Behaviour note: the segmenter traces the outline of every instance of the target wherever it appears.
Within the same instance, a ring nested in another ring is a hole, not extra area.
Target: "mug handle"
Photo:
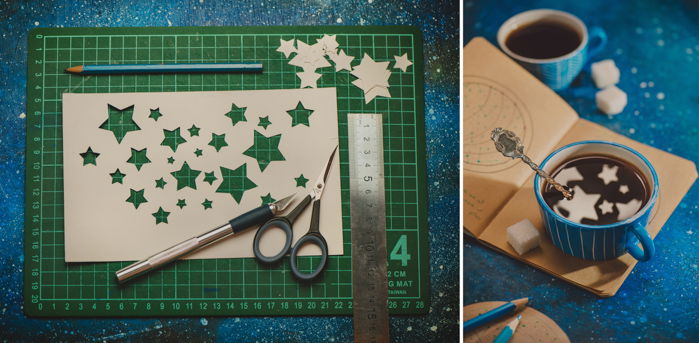
[[[588,49],[586,59],[588,61],[593,57],[601,52],[607,43],[607,36],[605,32],[602,28],[598,27],[591,27],[588,31]]]
[[[655,247],[652,239],[643,225],[639,223],[634,223],[630,229],[630,233],[633,233],[633,236],[629,236],[626,243],[626,250],[636,259],[641,262],[648,261],[655,253]],[[641,243],[642,249],[638,247],[637,240]]]

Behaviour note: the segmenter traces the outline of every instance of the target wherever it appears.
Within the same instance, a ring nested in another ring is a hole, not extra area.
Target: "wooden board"
[[[570,341],[565,333],[553,320],[542,313],[530,307],[527,307],[521,312],[522,318],[519,326],[509,343],[521,343],[552,342],[569,343]],[[464,342],[473,343],[489,343],[493,341],[508,322],[512,320],[515,316],[506,316],[497,321],[485,325],[473,331],[464,334]],[[504,301],[493,301],[489,302],[482,302],[469,305],[463,308],[463,320],[466,321],[504,304]]]

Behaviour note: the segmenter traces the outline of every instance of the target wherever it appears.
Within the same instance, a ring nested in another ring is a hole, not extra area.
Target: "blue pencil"
[[[72,67],[65,69],[65,72],[82,75],[105,74],[124,74],[147,73],[202,73],[219,72],[223,73],[234,72],[257,73],[262,72],[263,68],[262,63],[254,62],[243,62],[239,63],[195,63],[173,64],[125,64],[103,65],[81,65]]]
[[[522,316],[518,314],[517,318],[516,318],[506,325],[500,333],[495,339],[492,343],[507,343],[514,334],[520,322]]]
[[[529,300],[528,298],[521,298],[507,303],[467,321],[463,323],[463,332],[466,333],[480,326],[506,316],[520,311],[525,307]]]

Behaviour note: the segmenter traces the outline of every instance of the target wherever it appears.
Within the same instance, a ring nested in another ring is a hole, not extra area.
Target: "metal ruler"
[[[389,336],[386,231],[383,143],[382,114],[362,114],[348,113],[348,136],[350,191],[351,238],[352,248],[352,278],[354,334],[355,342],[389,342]]]

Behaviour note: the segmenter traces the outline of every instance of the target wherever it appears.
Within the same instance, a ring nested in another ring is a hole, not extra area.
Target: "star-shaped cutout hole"
[[[118,143],[120,143],[128,132],[137,131],[141,129],[133,119],[134,104],[123,109],[119,109],[108,103],[108,119],[101,124],[99,128],[111,131],[114,135]]]
[[[233,127],[234,126],[240,122],[245,122],[247,121],[245,116],[246,108],[248,107],[238,107],[234,102],[231,106],[231,110],[225,114],[225,116],[231,119]]]
[[[279,48],[276,49],[277,52],[280,52],[284,54],[285,58],[288,58],[291,54],[296,52],[297,51],[295,45],[294,47],[295,39],[288,40],[288,41],[281,39],[280,40],[280,44]]]
[[[270,193],[265,194],[267,195],[261,196],[262,205],[271,204],[275,202],[276,200],[272,197]]]
[[[395,62],[393,68],[395,69],[399,69],[403,72],[406,72],[408,67],[413,64],[412,62],[408,60],[407,53],[405,53],[401,56],[394,56]]]
[[[244,193],[248,190],[255,188],[257,185],[247,177],[247,164],[243,164],[233,170],[224,167],[220,167],[222,181],[216,191],[219,193],[227,193],[231,195],[237,203],[240,203]]]
[[[140,171],[141,167],[145,164],[150,163],[151,161],[147,156],[147,148],[144,148],[140,150],[137,150],[133,148],[131,148],[131,157],[126,161],[129,163],[134,164],[135,167]]]
[[[266,117],[259,117],[259,119],[258,126],[263,127],[265,130],[270,124],[271,126],[271,121],[269,120],[269,116],[264,116]]]
[[[91,164],[96,166],[97,164],[96,158],[101,154],[96,152],[95,152],[90,148],[92,147],[88,147],[87,151],[79,154],[83,159],[83,166],[86,165]]]
[[[186,206],[187,206],[186,201],[185,199],[178,199],[176,206],[177,206],[181,209]]]
[[[194,153],[197,157],[201,157],[203,154],[203,150],[201,149],[196,149],[194,152]]]
[[[163,129],[164,138],[160,145],[167,146],[171,148],[173,152],[176,152],[178,146],[186,142],[184,138],[180,133],[180,128],[176,128],[178,129],[172,130]]]
[[[292,120],[292,127],[299,125],[303,125],[308,126],[310,125],[309,121],[309,117],[313,114],[314,110],[306,109],[300,100],[294,109],[288,110],[287,113],[291,116]]]
[[[574,186],[574,196],[572,200],[563,199],[558,202],[556,206],[564,209],[569,212],[568,220],[578,223],[581,223],[582,219],[585,218],[596,221],[599,218],[595,209],[595,205],[601,196],[600,194],[587,194],[580,186]]]
[[[618,166],[609,167],[607,164],[604,164],[602,170],[597,176],[604,181],[605,185],[615,181],[618,181],[617,173],[618,169]]]
[[[145,190],[143,189],[137,191],[133,189],[130,189],[130,195],[126,200],[126,202],[132,203],[136,209],[143,203],[144,203],[149,201],[145,198]]]
[[[171,172],[171,174],[177,181],[177,190],[187,187],[194,189],[196,189],[196,179],[201,173],[201,171],[191,169],[186,160],[178,171]]]
[[[117,183],[123,184],[123,180],[126,175],[127,174],[124,174],[117,168],[115,172],[111,173],[110,174],[110,175],[112,179],[112,184]]]
[[[295,178],[294,179],[296,183],[296,187],[301,187],[305,188],[308,181],[309,181],[307,178],[306,179],[302,173],[299,177]]]
[[[214,171],[209,172],[205,173],[205,176],[203,181],[209,183],[211,186],[216,179],[217,181]]]
[[[150,111],[149,118],[154,119],[152,120],[156,121],[161,117],[163,116],[158,108],[155,109],[150,109]]]
[[[164,178],[160,177],[162,178],[155,180],[155,187],[158,188],[164,189],[164,188],[167,183],[164,179]]]
[[[167,158],[167,163],[170,164],[174,164],[175,160],[174,157],[171,156]]]
[[[228,146],[228,144],[225,139],[225,133],[223,134],[218,135],[214,133],[212,133],[212,137],[210,142],[207,144],[215,148],[215,149],[218,153],[223,147]]]
[[[151,214],[155,217],[156,221],[156,225],[162,223],[168,224],[168,217],[170,213],[171,212],[164,211],[162,207],[159,207],[158,211]]]
[[[253,158],[257,160],[260,170],[264,171],[269,164],[273,161],[284,161],[285,158],[279,149],[279,145],[281,137],[281,134],[267,137],[255,130],[254,133],[254,141],[252,146],[243,153],[245,155]]]
[[[199,134],[200,128],[195,126],[196,125],[191,125],[193,126],[188,129],[190,136],[199,136]]]
[[[202,201],[202,205],[206,211],[207,208],[208,209],[212,208],[212,204],[213,202],[211,200],[205,199],[203,203]]]

